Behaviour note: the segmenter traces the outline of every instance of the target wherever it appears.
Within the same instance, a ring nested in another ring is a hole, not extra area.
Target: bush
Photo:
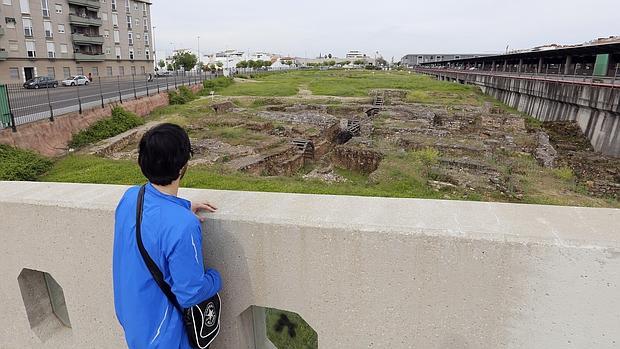
[[[196,99],[196,95],[186,86],[181,86],[177,91],[173,91],[169,92],[169,104],[174,105],[178,105],[185,104],[192,101],[192,100]]]
[[[30,151],[15,148],[5,145],[0,145],[0,180],[19,181],[32,181],[37,180],[39,176],[51,169],[53,161]]]
[[[212,91],[217,91],[227,87],[233,84],[234,82],[235,81],[231,78],[227,77],[218,77],[215,79],[211,80],[207,80],[203,81],[204,93],[208,94]]]
[[[119,107],[115,107],[112,111],[112,116],[97,122],[88,128],[74,135],[69,144],[70,148],[79,148],[92,143],[115,136],[133,128],[144,124],[144,120],[140,117]]]

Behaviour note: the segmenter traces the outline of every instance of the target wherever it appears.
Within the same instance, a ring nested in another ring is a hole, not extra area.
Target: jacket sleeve
[[[186,228],[173,243],[167,257],[172,283],[172,290],[181,306],[187,308],[202,302],[215,295],[221,289],[221,281],[220,274],[214,269],[210,269],[204,272],[204,261],[202,253],[202,239],[201,228],[199,224],[195,223]]]

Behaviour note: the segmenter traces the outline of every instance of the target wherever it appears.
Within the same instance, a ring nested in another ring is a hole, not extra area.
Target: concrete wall
[[[116,103],[107,104],[104,108],[98,107],[86,110],[81,114],[74,112],[58,116],[52,122],[47,119],[18,126],[15,133],[9,128],[0,130],[0,144],[7,144],[16,147],[35,151],[43,155],[52,157],[65,154],[68,150],[68,144],[74,134],[87,128],[91,125],[100,120],[111,116],[112,107],[120,106],[143,117],[149,114],[158,107],[167,106],[169,103],[167,91],[152,96]],[[193,85],[189,87],[194,91],[201,89],[202,85]]]
[[[317,332],[321,348],[618,348],[620,338],[620,210],[448,201],[324,196],[197,190],[182,190],[182,196],[191,199],[207,199],[217,204],[221,210],[207,219],[204,250],[208,265],[221,270],[225,286],[222,293],[225,310],[222,333],[213,347],[217,349],[253,348],[252,326],[239,315],[254,304],[298,312]],[[4,182],[0,184],[1,252],[0,277],[1,312],[11,316],[0,317],[1,348],[123,348],[123,335],[114,315],[111,279],[111,262],[114,206],[126,188],[121,186]],[[48,272],[63,288],[73,329],[59,331],[43,344],[29,326],[17,279],[23,268]]]
[[[492,96],[506,104],[543,121],[576,121],[596,151],[620,158],[620,88],[615,88],[584,84],[576,84],[540,79],[531,79],[475,74],[445,72],[436,74],[443,80],[454,80],[479,85],[483,92]]]

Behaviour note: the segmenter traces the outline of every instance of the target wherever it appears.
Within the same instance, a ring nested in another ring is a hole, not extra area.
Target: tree
[[[332,58],[332,54],[330,54],[332,53],[328,54],[328,58],[331,59]]]
[[[354,64],[357,65],[365,65],[366,61],[365,63],[365,60],[357,59],[359,60],[354,61]]]
[[[256,62],[253,60],[248,60],[247,62],[248,68],[256,68]]]
[[[388,64],[388,63],[384,58],[380,57],[376,59],[376,65],[379,66],[387,66]]]
[[[173,65],[172,64],[168,64],[167,66],[167,70],[169,71],[173,71],[174,69]]]
[[[196,65],[198,61],[198,57],[194,54],[188,51],[178,51],[173,57],[173,64],[175,68],[182,68],[186,71],[192,70]]]
[[[239,68],[248,68],[248,62],[244,60],[237,63],[236,67]]]
[[[166,64],[164,60],[161,60],[158,62],[158,66],[162,69],[164,69],[166,66]]]
[[[221,70],[223,67],[223,63],[221,62],[217,62],[216,65],[219,70]]]

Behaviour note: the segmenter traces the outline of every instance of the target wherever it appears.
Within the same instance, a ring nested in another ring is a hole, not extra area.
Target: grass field
[[[298,71],[260,75],[250,82],[238,83],[221,90],[221,94],[228,96],[292,96],[297,94],[300,86],[308,88],[314,95],[348,97],[366,97],[371,89],[404,89],[409,91],[408,98],[410,102],[437,104],[473,104],[478,105],[488,99],[473,87],[459,84],[440,82],[429,77],[405,72],[350,71],[335,70],[331,71]]]

